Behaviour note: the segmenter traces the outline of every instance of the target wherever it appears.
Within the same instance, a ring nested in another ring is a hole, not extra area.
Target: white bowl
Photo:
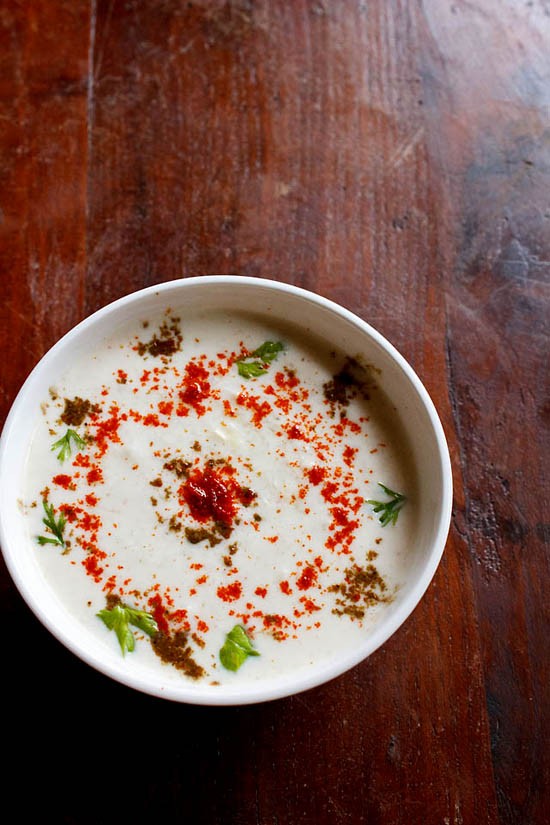
[[[139,691],[176,701],[207,705],[231,705],[255,703],[287,696],[318,686],[348,671],[387,641],[412,612],[424,594],[440,561],[449,529],[452,499],[452,473],[445,436],[434,405],[413,369],[388,341],[366,322],[340,306],[316,294],[283,283],[246,277],[214,276],[173,281],[153,286],[119,299],[82,321],[46,353],[22,386],[4,426],[0,443],[0,539],[7,567],[24,600],[47,629],[77,656],[104,674]],[[376,624],[366,632],[361,644],[296,674],[287,674],[264,681],[217,686],[162,679],[162,668],[133,670],[115,648],[77,623],[45,580],[18,501],[21,495],[24,469],[33,430],[40,414],[39,408],[50,387],[70,359],[89,350],[114,328],[133,319],[138,320],[164,307],[184,307],[187,313],[206,308],[239,311],[243,308],[310,329],[344,352],[359,354],[380,370],[378,382],[399,413],[412,453],[418,487],[414,503],[418,510],[415,546],[408,549],[407,578]]]

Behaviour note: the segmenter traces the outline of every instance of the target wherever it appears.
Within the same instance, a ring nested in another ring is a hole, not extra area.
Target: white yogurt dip
[[[159,631],[150,636],[134,623],[128,626],[136,647],[124,656],[129,669],[136,663],[162,669],[165,680],[199,679],[214,684],[254,681],[301,670],[359,644],[405,578],[407,550],[415,540],[414,473],[396,413],[376,385],[376,369],[329,349],[313,336],[305,337],[293,328],[251,314],[210,312],[186,317],[184,307],[117,328],[98,350],[74,360],[45,399],[28,455],[22,503],[28,518],[29,534],[49,586],[77,619],[116,649],[120,641],[97,613],[123,605],[153,616]],[[228,633],[237,625],[243,627],[255,652],[234,671],[225,668],[219,657]],[[368,499],[389,500],[379,483],[408,496],[396,523],[383,527]],[[53,528],[46,525],[44,503],[53,517]]]

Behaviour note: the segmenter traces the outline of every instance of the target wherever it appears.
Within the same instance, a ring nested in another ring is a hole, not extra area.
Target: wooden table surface
[[[176,704],[133,692],[92,670],[59,645],[30,613],[2,564],[3,748],[11,767],[3,770],[2,809],[15,801],[18,821],[69,823],[222,823],[226,825],[432,825],[527,825],[550,822],[548,544],[550,540],[549,490],[550,122],[550,6],[547,0],[94,0],[5,0],[0,6],[0,252],[2,269],[0,395],[2,421],[30,369],[62,334],[93,311],[133,289],[184,276],[228,273],[272,278],[311,289],[348,307],[390,339],[415,368],[433,398],[449,439],[455,486],[452,526],[443,560],[422,602],[402,628],[363,664],[325,686],[285,700],[241,708],[207,708]]]

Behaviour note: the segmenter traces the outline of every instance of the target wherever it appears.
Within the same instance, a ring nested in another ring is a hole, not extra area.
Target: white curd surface
[[[327,400],[323,389],[353,353],[336,353],[315,338],[253,314],[205,312],[186,317],[185,308],[177,307],[162,315],[122,326],[95,351],[79,355],[43,400],[42,413],[28,452],[21,504],[28,521],[28,533],[47,583],[75,618],[116,651],[119,641],[97,616],[110,592],[127,605],[162,615],[168,633],[185,629],[195,662],[203,668],[206,683],[250,682],[296,672],[360,644],[404,580],[417,529],[412,462],[394,410],[376,386],[376,371],[369,366],[361,373],[368,384],[368,398],[358,391],[345,409]],[[233,495],[228,538],[216,534],[213,520],[199,521],[181,490],[208,469],[234,492],[236,484],[256,494],[248,507]],[[349,568],[375,566],[386,588],[373,588],[384,601],[364,605],[364,617],[334,614],[341,596],[328,588],[344,582]],[[100,409],[74,428],[88,443],[61,463],[50,446],[68,430],[60,419],[66,399],[85,398]],[[236,673],[226,670],[219,661],[219,651],[234,624],[243,624],[260,656],[248,658]],[[233,359],[246,350],[251,351],[267,340],[283,342],[284,348],[259,378],[242,378]],[[177,682],[190,677],[157,657],[148,637],[135,628],[136,648],[125,656],[125,666],[163,668],[163,679]],[[58,517],[61,511],[77,513],[64,529],[71,548],[37,543],[37,535],[49,535],[43,524],[42,500],[45,489]],[[396,525],[383,528],[366,499],[386,499],[378,481],[408,496]],[[182,337],[180,349],[168,356],[138,353],[138,342],[147,343],[175,318]],[[220,543],[189,542],[184,528],[213,530]],[[190,464],[186,478],[165,467],[174,458]],[[105,422],[115,419],[119,441],[101,437]],[[192,405],[181,398],[193,384],[200,400]],[[189,371],[188,364],[198,366],[200,381]],[[94,536],[85,527],[90,521],[97,526]]]

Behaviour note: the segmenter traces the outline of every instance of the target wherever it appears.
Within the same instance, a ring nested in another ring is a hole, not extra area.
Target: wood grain
[[[408,2],[397,0],[200,0],[99,0],[27,4],[13,0],[0,8],[0,263],[2,268],[0,406],[4,418],[22,382],[42,354],[78,320],[130,290],[183,276],[232,273],[273,278],[315,290],[361,315],[390,339],[413,365],[433,397],[449,440],[456,482],[453,525],[442,563],[423,601],[394,637],[360,666],[330,684],[286,700],[245,708],[211,709],[175,705],[131,692],[75,660],[30,614],[2,566],[2,605],[5,652],[11,677],[3,689],[6,720],[16,713],[21,725],[8,740],[10,787],[21,815],[37,813],[63,823],[178,822],[233,825],[373,825],[542,825],[549,820],[549,754],[548,543],[550,539],[548,348],[550,289],[550,9],[545,1],[473,0]]]

